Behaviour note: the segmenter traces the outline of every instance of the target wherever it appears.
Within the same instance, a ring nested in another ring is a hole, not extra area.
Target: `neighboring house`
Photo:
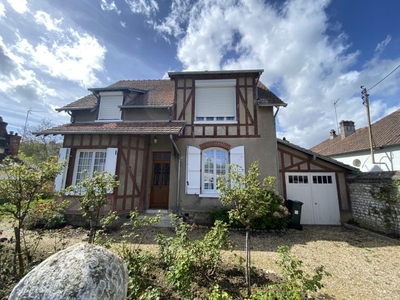
[[[336,225],[346,221],[351,218],[351,207],[348,188],[346,180],[349,173],[356,172],[357,169],[330,158],[305,149],[284,140],[278,139],[278,144],[279,182],[281,183],[280,190],[285,199],[301,201],[302,205],[301,224]]]
[[[400,171],[400,109],[399,109],[371,125],[373,150],[374,163],[371,155],[370,138],[368,127],[355,130],[354,122],[350,121],[340,121],[340,134],[336,135],[335,131],[331,129],[330,138],[311,148],[311,150],[322,155],[328,156],[344,163],[358,168],[364,172],[387,171]]]
[[[6,156],[16,157],[18,154],[21,138],[16,132],[15,134],[11,130],[9,134],[7,131],[7,127],[8,123],[4,122],[2,117],[0,115],[0,165]],[[6,176],[5,175],[0,169],[0,179],[1,179]]]
[[[103,88],[88,89],[93,93],[57,110],[71,114],[71,123],[45,130],[36,134],[60,134],[64,136],[63,147],[60,151],[60,159],[68,162],[64,172],[56,178],[55,189],[59,190],[82,180],[81,170],[89,170],[90,176],[95,171],[108,171],[116,175],[121,184],[110,196],[110,208],[120,214],[125,214],[136,208],[142,211],[153,209],[166,210],[198,220],[205,220],[210,210],[220,206],[216,185],[218,176],[225,174],[229,163],[237,163],[245,169],[254,161],[259,161],[262,176],[277,176],[277,145],[274,109],[287,105],[265,87],[258,79],[264,70],[169,72],[170,80],[124,80]],[[71,202],[67,210],[68,215],[80,214],[77,198],[69,197]]]

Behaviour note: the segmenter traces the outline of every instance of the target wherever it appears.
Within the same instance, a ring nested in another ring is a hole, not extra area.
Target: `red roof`
[[[114,90],[117,88],[130,90],[128,89],[141,90],[145,93],[137,93],[136,97],[130,100],[123,105],[158,106],[169,106],[173,104],[174,100],[174,82],[170,80],[122,80],[106,87]],[[92,94],[86,96],[63,107],[56,110],[72,110],[91,109],[95,107],[97,103],[96,97]]]
[[[311,148],[312,151],[326,156],[329,156],[358,151],[366,150],[370,148],[368,127],[364,127],[357,130],[352,134],[343,139],[340,135],[332,139],[328,139]],[[372,130],[373,142],[374,147],[381,147],[395,145],[400,145],[400,108],[398,110],[392,113],[371,125]]]
[[[50,135],[48,134],[161,134],[179,134],[185,125],[185,122],[130,122],[126,121],[124,122],[109,122],[79,123],[71,123],[62,125],[38,132],[34,134]]]

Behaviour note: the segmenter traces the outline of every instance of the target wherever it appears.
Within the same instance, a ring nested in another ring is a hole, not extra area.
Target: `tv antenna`
[[[337,115],[336,105],[340,99],[339,97],[335,102],[334,100],[334,106],[335,114],[337,129],[338,131],[337,132],[339,133],[339,125]]]

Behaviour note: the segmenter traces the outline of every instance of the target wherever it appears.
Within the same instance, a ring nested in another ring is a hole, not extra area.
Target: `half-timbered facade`
[[[228,164],[235,163],[246,169],[254,161],[258,161],[263,176],[278,176],[277,146],[274,109],[286,105],[258,80],[263,70],[241,70],[233,71],[169,72],[170,80],[124,80],[104,88],[90,88],[91,94],[59,109],[71,114],[71,122],[39,133],[64,135],[64,145],[60,152],[60,160],[68,161],[65,170],[56,180],[56,191],[82,180],[83,170],[90,176],[96,171],[107,171],[116,175],[121,184],[110,195],[110,208],[123,215],[136,208],[140,210],[161,209],[199,219],[205,217],[204,213],[220,205],[216,188],[217,177],[226,173]],[[79,204],[72,196],[67,214],[79,214]]]
[[[353,172],[357,172],[357,169],[330,158],[321,155],[288,142],[284,140],[278,139],[279,188],[280,192],[285,199],[300,201],[303,202],[301,220],[301,224],[320,225],[338,225],[342,222],[346,222],[351,216],[351,205],[347,183],[347,175]]]

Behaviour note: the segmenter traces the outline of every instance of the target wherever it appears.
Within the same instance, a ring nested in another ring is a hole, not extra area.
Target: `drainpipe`
[[[276,138],[276,171],[277,177],[281,177],[275,181],[277,182],[278,195],[281,190],[282,192],[282,198],[284,194],[285,196],[285,192],[283,189],[282,182],[280,181],[285,180],[285,175],[283,171],[283,166],[281,166],[282,174],[279,173],[280,158],[279,153],[277,137]],[[277,110],[273,116],[274,120],[275,132],[275,136],[276,134],[276,117],[279,111],[280,107],[281,106],[275,106]]]
[[[181,170],[181,154],[173,138],[172,134],[170,134],[170,139],[174,147],[174,148],[178,154],[178,165],[177,184],[177,190],[176,207],[176,213],[179,217],[180,213],[180,188]]]

